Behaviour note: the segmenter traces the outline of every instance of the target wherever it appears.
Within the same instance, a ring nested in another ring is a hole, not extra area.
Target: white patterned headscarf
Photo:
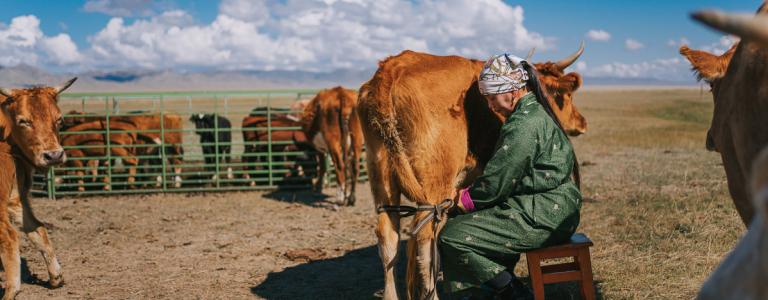
[[[522,63],[524,59],[512,55],[504,54],[492,56],[484,65],[479,77],[479,83],[480,92],[484,95],[489,95],[505,93],[521,89],[526,86],[526,83],[529,78],[529,74],[523,68]]]

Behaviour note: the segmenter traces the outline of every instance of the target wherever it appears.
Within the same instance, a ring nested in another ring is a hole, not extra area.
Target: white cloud
[[[508,5],[499,0],[449,0],[445,2],[400,0],[340,0],[306,1],[224,0],[220,3],[218,16],[209,24],[198,24],[187,12],[175,10],[130,22],[122,18],[112,18],[102,30],[88,38],[91,45],[87,56],[93,60],[92,64],[100,68],[137,66],[147,68],[166,68],[273,69],[325,70],[339,68],[374,68],[377,61],[406,49],[442,54],[455,54],[479,58],[484,58],[495,53],[509,51],[524,53],[534,46],[540,50],[554,49],[554,39],[528,30],[523,24],[524,14],[522,7]],[[499,26],[498,20],[504,20],[504,26]]]
[[[640,49],[644,47],[644,44],[636,40],[632,39],[627,39],[625,42],[625,48],[632,51]]]
[[[684,45],[689,45],[692,43],[686,37],[682,37],[678,40],[676,40],[672,39],[668,40],[667,45],[672,48],[678,48]]]
[[[586,68],[586,64],[580,71],[586,76],[593,77],[602,77],[632,79],[656,79],[666,81],[692,81],[693,77],[690,71],[690,67],[684,59],[676,57],[671,58],[659,59],[636,63],[626,63],[616,62],[600,65],[593,68]],[[577,71],[580,66],[577,65]]]
[[[51,65],[64,65],[79,62],[82,58],[75,44],[67,34],[62,34],[52,37],[45,36],[40,28],[40,21],[35,15],[27,15],[13,18],[9,26],[0,25],[0,65],[16,65],[22,63],[32,65],[38,65],[42,64]]]
[[[603,30],[598,30],[592,29],[594,30],[589,30],[587,33],[587,37],[592,40],[595,41],[606,41],[610,40],[611,36],[612,35],[608,32]]]
[[[727,35],[721,37],[718,41],[711,44],[700,46],[700,50],[706,51],[712,53],[716,55],[721,55],[732,47],[735,43],[739,41],[739,38],[734,36]]]
[[[82,9],[87,12],[97,12],[106,14],[112,16],[120,17],[141,16],[147,16],[153,13],[153,0],[87,0]]]

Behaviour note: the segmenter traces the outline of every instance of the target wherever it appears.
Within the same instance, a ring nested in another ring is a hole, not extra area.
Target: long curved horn
[[[531,62],[530,61],[530,60],[534,54],[536,49],[536,47],[533,47],[528,53],[525,59],[525,61]]]
[[[54,90],[55,88],[57,94],[62,92],[71,86],[71,85],[79,78],[75,77],[71,79],[59,86],[54,87]]]
[[[585,47],[584,41],[582,41],[580,45],[580,49],[570,56],[564,59],[559,61],[555,64],[560,70],[564,70],[576,61],[580,56],[583,52]]]
[[[713,10],[696,12],[691,15],[693,19],[720,31],[736,35],[740,37],[757,41],[768,46],[768,17],[760,15],[755,16],[747,15],[738,15],[728,14]]]
[[[11,98],[12,94],[12,90],[11,90],[7,88],[0,88],[0,95],[2,95],[8,98]]]

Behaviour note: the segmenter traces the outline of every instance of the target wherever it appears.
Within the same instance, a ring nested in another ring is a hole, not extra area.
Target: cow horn
[[[77,77],[73,77],[73,78],[69,80],[63,84],[59,86],[54,87],[55,90],[57,94],[61,93],[62,92],[68,88],[78,79]]]
[[[8,98],[11,98],[12,94],[12,90],[11,90],[7,88],[0,88],[0,95],[2,95]]]
[[[580,56],[583,52],[585,47],[583,40],[580,45],[580,49],[570,56],[564,59],[559,61],[555,64],[560,70],[564,70],[575,62]]]
[[[735,15],[723,13],[718,11],[711,10],[709,11],[701,11],[693,13],[691,17],[697,21],[723,32],[736,35],[741,37],[758,41],[764,44],[768,44],[768,17],[765,16]]]
[[[531,59],[535,52],[536,48],[537,47],[533,47],[528,53],[525,59],[525,61],[529,61],[529,63]]]

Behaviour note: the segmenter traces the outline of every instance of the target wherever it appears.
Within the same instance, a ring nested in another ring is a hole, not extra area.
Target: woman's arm
[[[539,141],[538,126],[533,123],[539,123],[534,119],[511,120],[502,127],[500,141],[495,153],[487,164],[482,175],[478,178],[472,186],[461,191],[458,196],[460,209],[466,212],[483,209],[496,204],[507,199],[514,188],[532,169]]]

